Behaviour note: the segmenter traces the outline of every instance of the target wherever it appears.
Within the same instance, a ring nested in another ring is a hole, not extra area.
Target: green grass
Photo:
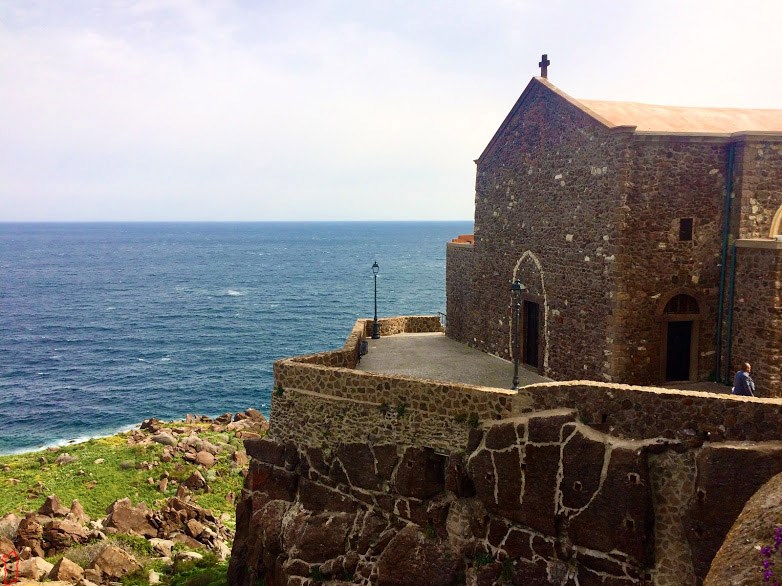
[[[164,447],[156,443],[146,446],[127,446],[127,433],[60,448],[57,452],[49,451],[36,452],[0,457],[0,468],[9,467],[0,478],[0,515],[10,512],[20,513],[38,509],[48,495],[56,494],[67,508],[75,498],[79,500],[87,513],[93,519],[105,516],[107,507],[117,499],[128,497],[136,504],[143,501],[152,508],[157,508],[177,491],[170,481],[166,494],[159,492],[157,484],[164,471],[179,482],[185,480],[197,467],[182,460],[178,453],[172,463],[159,461]],[[237,469],[232,469],[229,454],[224,452],[219,455],[218,463],[209,471],[215,478],[209,482],[211,493],[191,495],[194,502],[213,511],[216,516],[227,512],[232,519],[225,524],[233,526],[235,505],[226,501],[225,496],[228,492],[240,493],[243,480]],[[210,441],[225,441],[227,435],[206,431],[196,425],[187,426],[177,422],[176,427],[197,427],[199,436]],[[78,458],[75,462],[60,466],[53,463],[59,454],[67,453]],[[160,462],[150,470],[135,466],[145,462]],[[236,447],[241,447],[241,441],[229,434],[229,442]],[[10,483],[11,477],[20,480],[16,486]],[[148,477],[154,478],[154,485],[147,484]],[[41,457],[47,458],[46,465],[39,462]],[[103,459],[104,463],[96,464],[96,459]]]

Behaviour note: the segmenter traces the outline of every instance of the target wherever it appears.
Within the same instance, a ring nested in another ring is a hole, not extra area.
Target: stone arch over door
[[[660,298],[657,308],[657,318],[660,324],[660,346],[659,379],[663,382],[697,381],[698,377],[698,369],[700,322],[702,318],[702,304],[694,290],[687,288],[680,288],[669,292]]]
[[[780,206],[776,212],[772,221],[770,230],[769,235],[770,238],[775,238],[779,235],[782,235],[782,206]]]
[[[542,265],[538,257],[531,251],[525,251],[515,265],[511,281],[519,279],[526,288],[521,300],[531,303],[538,303],[540,307],[541,319],[540,330],[540,365],[539,369],[542,374],[547,375],[549,371],[549,311],[548,298],[545,283],[545,276]],[[509,322],[508,335],[508,354],[513,357],[513,322],[512,318]],[[508,306],[512,316],[513,300],[508,288]]]

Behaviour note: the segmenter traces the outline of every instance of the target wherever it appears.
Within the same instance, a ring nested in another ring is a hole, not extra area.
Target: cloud
[[[719,98],[778,104],[779,81],[752,80],[764,89],[756,93],[730,77],[769,66],[777,41],[761,36],[768,47],[748,62],[734,44],[722,43],[733,21],[765,32],[779,12],[771,2],[756,12],[728,17],[719,4],[665,2],[640,4],[498,1],[479,3],[465,1],[377,3],[316,0],[308,3],[117,0],[110,2],[41,3],[7,2],[0,13],[0,124],[5,136],[0,148],[0,220],[159,219],[466,219],[473,215],[474,158],[478,156],[536,69],[540,51],[551,54],[551,79],[574,96],[673,103],[712,98],[707,104],[721,105]],[[713,81],[711,72],[721,69],[731,73]],[[705,69],[714,54],[721,62]]]

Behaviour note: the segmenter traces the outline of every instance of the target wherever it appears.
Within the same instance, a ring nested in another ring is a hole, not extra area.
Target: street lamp
[[[379,264],[375,261],[372,266],[372,270],[374,277],[374,318],[371,339],[379,339],[380,337],[378,330],[377,305],[377,277],[379,270]]]
[[[521,295],[527,289],[518,279],[513,281],[511,288],[513,303],[513,349],[514,371],[512,386],[512,390],[518,390],[519,386],[519,355],[520,351],[519,338],[520,321],[521,299]]]

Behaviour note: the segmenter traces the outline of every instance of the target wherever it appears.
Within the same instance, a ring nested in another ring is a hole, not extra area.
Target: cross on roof
[[[547,68],[549,64],[550,66],[550,62],[547,57],[547,54],[543,54],[541,60],[538,65],[541,69],[541,77],[546,78],[547,78]]]

